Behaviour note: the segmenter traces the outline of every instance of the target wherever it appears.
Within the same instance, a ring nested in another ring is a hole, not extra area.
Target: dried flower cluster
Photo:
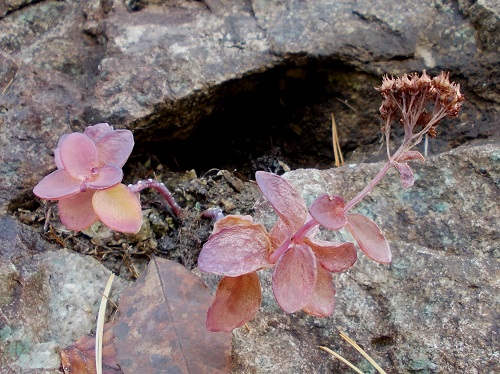
[[[383,129],[387,135],[393,121],[400,122],[405,128],[405,135],[418,142],[424,134],[434,137],[436,133],[435,129],[440,119],[447,116],[452,117],[457,116],[465,97],[460,92],[460,85],[449,81],[449,73],[443,72],[431,79],[424,70],[421,76],[416,73],[403,75],[397,78],[390,78],[384,75],[382,85],[376,89],[383,95],[384,101],[380,108],[381,116],[385,123]]]

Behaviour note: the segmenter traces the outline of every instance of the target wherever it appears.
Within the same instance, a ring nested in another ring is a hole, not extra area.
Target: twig
[[[102,353],[103,333],[103,329],[107,302],[109,295],[112,283],[114,279],[114,275],[112,272],[105,287],[101,301],[97,320],[97,324],[95,344],[95,354],[96,374],[102,374]]]
[[[336,124],[333,112],[331,113],[332,119],[332,138],[333,148],[335,160],[335,166],[338,167],[344,164],[344,161],[340,146],[339,141]]]
[[[1,94],[3,95],[7,90],[13,81],[15,77],[15,74],[14,77],[9,81],[7,85],[4,89]]]
[[[348,336],[344,333],[340,331],[340,336],[350,344],[367,359],[378,372],[382,374],[386,374],[386,373],[371,357]]]
[[[326,347],[322,346],[319,346],[320,349],[324,350],[332,355],[350,367],[355,371],[360,374],[364,374],[364,373],[351,363],[335,352]]]

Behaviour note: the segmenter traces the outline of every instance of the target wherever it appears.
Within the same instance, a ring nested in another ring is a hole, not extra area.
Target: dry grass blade
[[[350,344],[367,359],[370,363],[378,372],[382,374],[386,374],[386,373],[370,356],[349,337],[344,333],[340,331],[340,336],[344,339]]]
[[[97,324],[95,346],[96,374],[102,374],[102,348],[103,336],[104,322],[107,303],[112,283],[114,279],[114,274],[112,273],[109,278],[104,291],[101,301],[97,320]]]
[[[324,350],[338,359],[347,365],[355,371],[360,374],[364,374],[364,373],[351,363],[335,352],[326,347],[322,346],[319,346],[319,348]]]
[[[336,123],[335,121],[333,112],[331,113],[332,119],[332,139],[333,147],[335,162],[335,166],[338,167],[344,164],[344,161],[339,142]]]
[[[8,83],[6,87],[4,89],[1,94],[3,95],[7,90],[13,81],[15,77],[15,75]]]

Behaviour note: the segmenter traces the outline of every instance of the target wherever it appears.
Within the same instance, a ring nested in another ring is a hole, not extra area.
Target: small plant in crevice
[[[149,187],[156,189],[167,201],[175,215],[182,216],[182,210],[175,201],[168,189],[162,184],[151,179],[139,181],[135,184],[127,186],[121,183],[123,176],[122,168],[132,151],[134,143],[132,131],[128,130],[115,130],[108,123],[99,123],[92,126],[87,127],[83,133],[76,132],[62,136],[54,152],[56,170],[42,179],[33,189],[34,195],[47,200],[57,200],[59,213],[62,222],[67,228],[78,231],[85,230],[98,220],[112,229],[126,233],[136,233],[140,230],[142,223],[142,210],[139,197],[139,191]]]
[[[203,247],[198,260],[199,270],[223,276],[217,288],[213,303],[207,314],[207,328],[212,331],[229,331],[240,326],[255,317],[261,303],[261,288],[256,271],[267,268],[274,268],[272,276],[272,290],[279,305],[287,314],[302,310],[309,314],[322,317],[331,315],[335,309],[334,299],[335,291],[331,274],[349,269],[356,262],[357,252],[354,243],[321,241],[315,238],[319,228],[336,231],[345,228],[351,233],[361,251],[371,259],[385,265],[391,263],[391,252],[385,236],[375,222],[365,215],[349,211],[364,198],[393,166],[398,171],[403,188],[408,188],[414,184],[414,175],[407,161],[425,160],[419,152],[412,150],[422,139],[424,135],[435,136],[437,123],[443,118],[457,116],[464,99],[458,84],[450,83],[449,74],[443,72],[432,79],[424,72],[420,75],[415,73],[397,78],[384,77],[381,87],[376,88],[385,98],[379,110],[384,123],[382,129],[386,143],[388,161],[367,186],[347,203],[342,196],[324,194],[316,198],[308,208],[299,194],[288,181],[277,175],[262,171],[256,172],[256,181],[263,195],[271,205],[278,218],[269,232],[259,223],[254,222],[251,216],[229,215],[216,221],[213,232]],[[400,145],[393,153],[390,141],[393,122],[404,127],[404,137]]]
[[[464,99],[458,84],[450,83],[448,74],[444,72],[431,79],[424,71],[422,75],[412,74],[396,78],[384,77],[381,86],[377,88],[384,98],[380,111],[383,122],[382,131],[385,137],[388,161],[367,186],[352,199],[346,202],[342,196],[324,194],[317,197],[308,208],[301,196],[287,180],[273,173],[258,171],[254,176],[262,194],[271,205],[279,219],[269,231],[249,215],[224,215],[219,208],[206,210],[201,216],[215,219],[213,231],[200,252],[198,264],[201,271],[222,275],[212,304],[207,313],[206,327],[212,331],[231,331],[255,317],[261,303],[261,288],[257,271],[273,267],[272,288],[277,302],[286,313],[293,313],[302,310],[309,314],[322,317],[331,315],[335,309],[333,274],[349,269],[357,260],[356,244],[363,253],[378,263],[389,264],[392,258],[388,242],[377,224],[367,216],[351,211],[393,167],[398,171],[403,188],[408,188],[414,184],[413,173],[407,161],[425,160],[419,152],[412,150],[425,136],[435,136],[437,123],[443,118],[457,116]],[[35,195],[46,200],[57,200],[61,221],[67,228],[78,231],[85,230],[98,220],[112,229],[126,233],[137,233],[142,226],[142,210],[138,192],[149,187],[155,189],[164,197],[176,216],[186,216],[164,184],[150,179],[127,185],[122,184],[123,174],[122,168],[130,155],[134,144],[132,132],[128,130],[115,130],[105,122],[85,128],[83,133],[74,133],[62,136],[54,152],[56,170],[41,180],[33,189]],[[320,228],[335,231],[346,228],[357,243],[327,241],[316,238]],[[395,122],[404,127],[404,136],[400,145],[394,152],[391,146],[391,128]]]

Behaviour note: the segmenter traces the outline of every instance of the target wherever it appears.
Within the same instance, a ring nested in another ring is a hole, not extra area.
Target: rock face
[[[299,119],[293,109],[315,96],[308,106],[325,101],[324,88],[330,85],[329,100],[338,102],[321,108],[323,124],[328,122],[330,111],[334,110],[349,130],[341,130],[342,139],[351,150],[374,142],[373,135],[363,142],[359,131],[366,127],[365,121],[356,118],[348,107],[358,108],[361,119],[367,117],[376,124],[376,111],[366,112],[365,107],[378,108],[379,97],[371,91],[383,73],[396,74],[425,69],[435,73],[444,68],[460,81],[468,99],[461,121],[467,125],[449,135],[448,149],[475,138],[497,136],[491,125],[498,119],[499,87],[498,37],[499,13],[494,1],[464,2],[401,2],[394,6],[381,1],[228,1],[212,0],[203,2],[182,0],[166,1],[19,1],[5,1],[0,8],[0,114],[2,150],[1,159],[1,206],[4,213],[30,198],[30,187],[54,167],[49,154],[62,134],[101,121],[132,129],[136,136],[138,149],[148,149],[151,143],[189,137],[201,124],[208,128],[201,152],[210,155],[218,145],[221,131],[213,128],[225,118],[229,128],[258,126],[259,122],[268,121],[263,130],[277,124],[284,116],[299,138],[313,113],[303,113]],[[266,110],[247,125],[244,117],[255,112],[255,105]],[[232,118],[226,118],[232,106],[241,109]],[[269,120],[269,111],[277,116]],[[310,81],[320,85],[307,86]]]
[[[498,370],[498,315],[498,186],[500,83],[500,7],[497,0],[464,1],[384,1],[146,0],[41,0],[7,0],[0,3],[0,209],[2,234],[12,248],[2,250],[0,277],[41,277],[42,292],[55,292],[45,275],[57,255],[31,253],[41,273],[18,269],[8,253],[16,247],[14,234],[21,230],[12,216],[19,208],[31,209],[38,204],[31,191],[39,180],[55,168],[52,153],[60,136],[101,121],[134,131],[137,156],[156,157],[184,168],[221,168],[241,156],[258,158],[264,155],[255,150],[256,140],[267,139],[270,154],[277,145],[292,168],[332,165],[330,114],[335,111],[341,144],[350,161],[362,164],[333,171],[295,171],[287,175],[309,199],[325,189],[349,196],[367,181],[379,165],[363,163],[379,159],[379,135],[376,130],[380,97],[372,88],[380,84],[381,74],[395,75],[426,69],[432,76],[446,69],[460,85],[467,98],[460,116],[453,126],[442,126],[427,163],[416,167],[419,178],[414,189],[400,190],[396,178],[389,178],[359,207],[379,221],[391,242],[396,259],[389,269],[361,259],[354,270],[337,277],[338,311],[331,319],[319,320],[281,314],[268,296],[250,332],[235,331],[235,355],[239,370],[261,372],[321,372],[344,369],[315,347],[324,344],[356,361],[352,351],[338,341],[336,326],[349,332],[389,372],[485,372]],[[10,291],[0,282],[3,325]],[[13,367],[29,370],[30,364],[17,362]],[[75,255],[60,255],[79,263]],[[39,237],[34,248],[46,245]],[[320,160],[310,164],[311,154]],[[358,365],[367,371],[371,370],[360,361]],[[26,335],[39,338],[35,330]],[[37,342],[54,342],[41,337]]]
[[[390,173],[354,210],[368,215],[377,222],[390,242],[393,258],[390,266],[378,265],[360,253],[358,261],[353,268],[333,278],[336,289],[336,312],[324,320],[302,314],[286,315],[278,308],[272,296],[269,272],[261,275],[264,292],[263,308],[255,321],[249,323],[249,331],[243,328],[235,332],[237,357],[241,372],[332,372],[332,365],[324,352],[318,350],[318,344],[329,347],[368,372],[370,366],[339,337],[339,330],[345,332],[367,351],[374,360],[390,373],[412,373],[417,372],[440,373],[464,372],[469,373],[494,372],[498,370],[498,310],[500,306],[499,237],[498,225],[500,210],[498,205],[500,176],[500,148],[497,143],[475,147],[460,147],[448,153],[428,158],[425,164],[413,164],[417,180],[414,186],[406,190],[401,187],[397,173]],[[353,198],[382,167],[382,163],[346,166],[324,171],[301,169],[284,174],[308,202],[323,193],[343,195],[346,199]],[[255,218],[269,226],[275,218],[267,203],[260,201],[256,206]],[[335,363],[333,372],[343,372],[345,366]],[[325,231],[320,234],[326,239],[332,239],[332,232]],[[353,239],[344,231],[343,240]]]

